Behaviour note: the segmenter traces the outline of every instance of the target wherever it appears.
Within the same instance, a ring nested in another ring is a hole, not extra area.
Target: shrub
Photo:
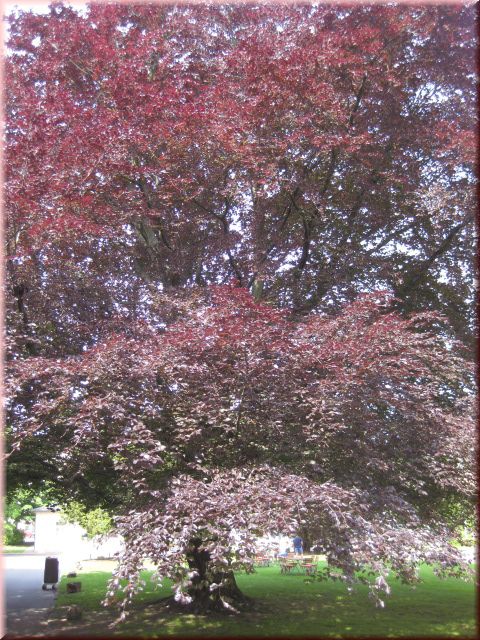
[[[3,545],[18,545],[24,543],[24,533],[21,531],[14,525],[8,522],[4,522],[3,529]]]

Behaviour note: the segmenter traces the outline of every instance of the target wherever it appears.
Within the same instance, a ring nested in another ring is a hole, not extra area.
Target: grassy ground
[[[33,551],[33,544],[25,544],[23,545],[4,545],[2,548],[2,553],[7,554],[16,553],[14,554],[21,553],[29,552]]]
[[[347,593],[344,585],[332,582],[305,583],[303,575],[281,575],[278,566],[260,568],[254,575],[237,575],[237,583],[244,593],[255,599],[255,609],[247,614],[209,617],[172,613],[153,603],[160,597],[170,595],[171,591],[167,585],[160,591],[148,588],[138,599],[139,607],[128,621],[108,634],[156,637],[175,635],[232,636],[314,636],[318,637],[367,636],[393,637],[424,636],[475,637],[475,594],[473,581],[467,582],[455,579],[439,580],[427,566],[422,571],[422,583],[414,589],[392,580],[392,594],[386,603],[385,609],[376,609],[367,597],[368,588],[360,585],[353,595]],[[65,577],[60,584],[57,607],[75,603],[83,609],[83,618],[89,620],[90,626],[84,633],[105,633],[111,614],[98,613],[109,575],[108,571],[90,571],[86,565],[83,573],[76,578],[82,582],[82,591],[77,594],[66,594]],[[97,626],[91,624],[96,615],[100,616]],[[145,571],[144,577],[148,579],[150,572]]]

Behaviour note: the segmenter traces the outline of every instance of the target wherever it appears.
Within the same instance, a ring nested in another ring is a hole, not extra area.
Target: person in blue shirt
[[[293,540],[294,552],[294,553],[299,554],[303,554],[303,541],[301,537],[297,535]]]

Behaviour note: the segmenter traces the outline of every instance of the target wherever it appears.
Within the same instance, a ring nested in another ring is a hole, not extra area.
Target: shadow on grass
[[[423,582],[414,589],[392,580],[392,596],[387,600],[385,609],[376,609],[368,597],[368,587],[360,585],[353,594],[348,594],[341,582],[306,582],[303,575],[281,575],[277,566],[261,568],[253,575],[239,574],[236,579],[240,589],[254,600],[255,604],[252,610],[235,616],[219,614],[199,615],[170,611],[163,599],[172,594],[169,584],[155,590],[147,583],[147,590],[137,598],[133,611],[126,621],[107,633],[112,635],[152,637],[171,636],[262,636],[266,637],[297,636],[329,637],[362,636],[398,637],[423,636],[475,637],[475,592],[473,583],[454,579],[438,580],[427,566],[422,571]],[[77,594],[67,594],[62,580],[57,605],[78,604],[84,611],[84,617],[91,623],[83,626],[83,632],[91,635],[107,631],[106,625],[115,618],[114,611],[103,611],[101,620],[95,626],[95,616],[99,609],[99,601],[104,597],[109,574],[101,572],[80,575],[77,579],[82,581],[82,591]],[[152,572],[144,572],[142,576],[146,580]]]

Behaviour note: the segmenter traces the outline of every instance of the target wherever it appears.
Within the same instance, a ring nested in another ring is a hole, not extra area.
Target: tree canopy
[[[335,312],[360,292],[386,288],[396,295],[400,310],[439,310],[449,318],[454,334],[471,347],[473,331],[473,238],[475,115],[474,21],[471,7],[345,6],[276,6],[232,5],[202,7],[98,4],[83,14],[57,4],[47,16],[22,13],[10,19],[9,55],[6,62],[8,265],[18,304],[31,319],[30,330],[44,350],[63,341],[71,353],[93,343],[104,325],[109,329],[114,316],[130,318],[148,314],[157,290],[237,281],[260,297],[303,313],[313,310]]]
[[[446,500],[467,501],[476,491],[473,471],[474,427],[468,416],[469,395],[460,391],[468,382],[464,361],[445,349],[441,339],[419,329],[429,320],[421,315],[405,321],[395,313],[385,313],[386,301],[377,295],[358,300],[335,319],[312,316],[304,323],[293,322],[281,311],[255,302],[247,291],[233,286],[213,289],[182,318],[160,334],[149,329],[133,339],[117,334],[80,357],[73,356],[60,361],[39,357],[12,366],[16,388],[10,420],[21,441],[48,439],[62,478],[96,478],[92,470],[103,469],[94,482],[101,486],[105,473],[127,511],[118,526],[128,542],[119,574],[129,578],[132,589],[145,556],[157,561],[160,574],[179,581],[179,594],[185,586],[188,570],[179,568],[192,540],[198,536],[210,554],[212,576],[226,566],[250,566],[255,535],[269,531],[288,532],[305,525],[318,546],[327,552],[331,566],[343,569],[347,579],[353,579],[353,572],[372,561],[377,569],[390,563],[402,574],[411,575],[420,559],[457,564],[459,559],[451,548],[451,557],[436,554],[440,539],[451,534],[443,507]],[[414,544],[416,554],[405,557],[405,546]]]
[[[114,509],[126,546],[111,593],[126,576],[131,597],[144,556],[154,559],[160,576],[174,579],[178,600],[204,607],[232,606],[232,568],[250,568],[255,535],[268,531],[289,533],[302,528],[327,555],[330,575],[338,570],[348,583],[358,569],[371,568],[379,575],[371,594],[386,590],[387,565],[411,581],[419,561],[435,562],[441,570],[458,571],[462,560],[449,543],[453,528],[464,522],[474,498],[472,382],[475,82],[472,8],[460,6],[208,5],[95,5],[82,12],[56,4],[46,16],[23,12],[11,16],[6,71],[6,189],[8,400],[9,479],[13,487],[27,475],[39,482],[53,474],[58,491],[84,504]]]

